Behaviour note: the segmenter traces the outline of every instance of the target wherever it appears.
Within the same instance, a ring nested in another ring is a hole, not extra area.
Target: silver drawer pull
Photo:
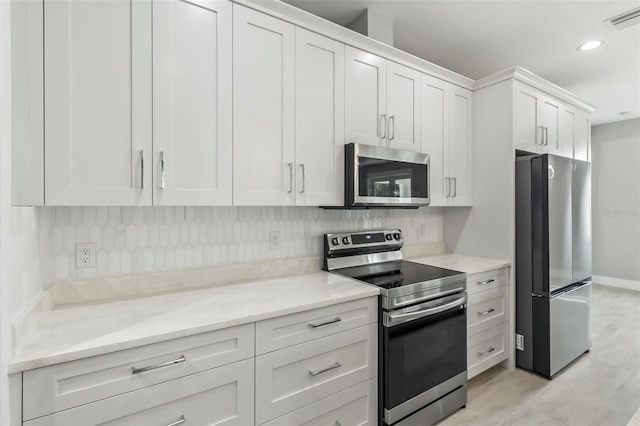
[[[493,279],[489,279],[489,280],[477,282],[478,285],[484,285],[489,284],[493,282],[495,282],[495,280]]]
[[[168,426],[176,426],[185,423],[186,420],[185,419],[184,415],[181,415],[179,419],[179,420],[176,421],[167,425]]]
[[[477,352],[478,357],[479,356],[483,356],[494,351],[496,349],[492,347],[489,347],[488,350],[487,350],[483,352]]]
[[[326,321],[327,322],[317,323],[308,323],[308,326],[314,328],[321,327],[327,325],[336,323],[341,321],[341,319],[340,317],[336,317],[332,320]]]
[[[493,312],[496,310],[493,308],[491,308],[483,312],[478,312],[479,317],[480,316],[483,316]]]
[[[309,373],[311,376],[315,376],[329,371],[337,368],[341,367],[341,364],[340,363],[336,361],[333,365],[324,369],[316,371],[309,371]]]
[[[179,358],[174,360],[146,367],[139,368],[133,367],[132,368],[132,374],[136,374],[153,370],[173,365],[183,363],[187,360],[183,354]]]

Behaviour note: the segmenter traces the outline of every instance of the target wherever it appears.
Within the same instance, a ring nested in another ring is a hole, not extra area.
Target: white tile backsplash
[[[23,239],[16,273],[29,275],[29,280],[41,280],[43,288],[47,288],[54,282],[151,272],[167,271],[225,264],[322,255],[322,233],[396,227],[402,229],[407,245],[443,241],[443,212],[441,208],[422,208],[415,210],[325,210],[314,207],[38,207],[21,209],[15,220],[20,221],[22,232],[36,234]],[[96,243],[96,267],[91,269],[77,269],[75,265],[75,244],[89,242]],[[280,231],[280,247],[274,250],[269,247],[269,235],[271,231]],[[29,258],[39,253],[41,267],[33,269]],[[420,224],[426,224],[426,235],[420,235]]]

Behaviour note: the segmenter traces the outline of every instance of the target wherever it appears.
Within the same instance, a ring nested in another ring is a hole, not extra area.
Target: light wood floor
[[[469,380],[468,405],[442,421],[438,426],[477,425],[522,425],[579,426],[595,425],[602,426],[640,426],[640,292],[595,285],[593,289],[592,344],[591,351],[585,354],[559,373],[551,381],[520,369],[510,370],[497,366]]]

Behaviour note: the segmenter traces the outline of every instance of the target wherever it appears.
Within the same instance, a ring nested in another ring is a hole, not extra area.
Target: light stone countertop
[[[418,263],[464,272],[468,274],[474,274],[511,266],[511,263],[507,261],[468,256],[455,254],[444,254],[440,255],[414,258],[407,259],[407,260]]]
[[[13,373],[191,335],[257,321],[339,303],[379,295],[379,289],[345,277],[324,272],[317,272],[312,274],[260,280],[243,283],[177,292],[99,303],[91,303],[55,308],[44,317],[41,325],[24,345],[16,348],[16,352],[9,366],[9,373]]]

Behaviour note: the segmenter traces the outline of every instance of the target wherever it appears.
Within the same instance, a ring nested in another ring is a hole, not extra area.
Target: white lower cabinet
[[[256,357],[256,423],[260,424],[314,402],[358,383],[369,380],[377,375],[377,324],[364,326],[276,351]]]
[[[377,425],[377,390],[378,384],[376,379],[371,379],[311,404],[263,424],[267,426],[284,426],[299,425],[303,426],[350,425]]]
[[[244,426],[253,423],[254,373],[253,359],[249,359],[145,388],[129,393],[123,394],[25,422],[24,426],[81,426],[97,424],[110,425],[179,424],[195,426],[200,425],[230,425]]]
[[[503,268],[485,272],[469,275],[467,281],[468,302],[467,307],[467,363],[468,377],[471,378],[508,358],[508,330],[509,326],[508,287],[509,268]]]

